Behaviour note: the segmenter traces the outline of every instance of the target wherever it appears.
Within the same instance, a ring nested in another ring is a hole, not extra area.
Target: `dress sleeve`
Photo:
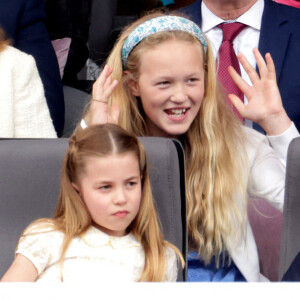
[[[34,228],[29,231],[25,232],[25,234],[20,238],[19,243],[16,250],[16,254],[21,254],[31,261],[38,271],[38,275],[40,275],[50,263],[51,257],[51,247],[54,243],[51,240],[52,233],[46,230],[41,230],[39,231]]]
[[[290,127],[283,133],[281,135],[273,136],[267,136],[270,143],[270,144],[283,164],[286,165],[287,154],[289,145],[291,141],[295,138],[299,136],[299,133],[297,129],[294,124],[293,122]]]
[[[250,196],[259,197],[265,199],[276,208],[282,211],[283,207],[284,198],[285,178],[287,151],[290,141],[299,135],[299,134],[293,123],[290,128],[282,134],[278,136],[266,137],[258,133],[251,135],[248,149],[248,153],[250,161],[250,179],[248,183],[248,192]]]
[[[174,250],[172,248],[168,247],[167,246],[165,255],[166,259],[166,267],[165,280],[163,281],[175,282],[177,279],[178,268],[177,263],[177,257]]]

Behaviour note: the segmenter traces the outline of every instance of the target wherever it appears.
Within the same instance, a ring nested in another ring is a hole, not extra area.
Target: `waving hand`
[[[258,66],[259,74],[256,71],[241,53],[238,54],[238,58],[248,75],[253,85],[251,86],[245,82],[237,72],[231,67],[229,67],[229,72],[232,78],[248,99],[248,104],[246,105],[235,95],[231,94],[228,96],[230,100],[239,112],[241,116],[254,122],[260,124],[269,135],[276,135],[282,133],[290,126],[291,122],[283,107],[279,90],[277,85],[275,67],[271,55],[267,53],[264,60],[257,48],[256,47],[253,51]]]

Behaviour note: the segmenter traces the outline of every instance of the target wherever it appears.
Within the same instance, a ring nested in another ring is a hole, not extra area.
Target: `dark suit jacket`
[[[265,5],[262,20],[260,37],[259,42],[259,49],[263,56],[268,52],[271,54],[275,64],[279,89],[282,97],[284,107],[292,120],[295,124],[298,130],[300,130],[300,9],[287,6],[276,3],[271,0],[265,0]],[[199,0],[189,6],[182,8],[181,11],[191,16],[196,23],[201,26],[201,1]]]
[[[31,55],[35,58],[38,70],[45,89],[45,94],[54,126],[57,132],[58,136],[62,135],[64,123],[64,102],[62,86],[58,66],[57,59],[44,23],[45,19],[44,5],[42,0],[0,0],[0,26],[5,30],[7,37],[11,39],[14,47]]]
[[[299,252],[291,264],[289,268],[284,275],[281,281],[300,281],[300,252]]]

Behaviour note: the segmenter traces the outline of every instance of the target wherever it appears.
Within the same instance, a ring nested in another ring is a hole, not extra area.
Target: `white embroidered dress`
[[[144,267],[144,250],[133,234],[129,234],[122,237],[116,237],[107,235],[94,227],[90,227],[81,237],[77,237],[73,239],[67,251],[62,273],[64,282],[133,282],[138,280]],[[60,255],[60,250],[64,235],[61,231],[50,231],[46,232],[44,228],[41,230],[33,228],[33,233],[22,237],[17,248],[16,253],[20,253],[27,258],[34,264],[38,271],[38,277],[37,281],[61,281],[61,277],[60,266],[58,262]],[[165,281],[176,281],[177,275],[177,261],[175,253],[173,249],[167,247],[166,254],[166,260],[167,264],[165,277]]]

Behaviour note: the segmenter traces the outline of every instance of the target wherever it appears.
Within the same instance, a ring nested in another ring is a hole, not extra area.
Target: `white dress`
[[[63,282],[133,282],[138,280],[144,267],[145,256],[143,248],[132,233],[122,237],[118,237],[110,236],[91,226],[86,233],[79,237],[73,239],[66,253],[63,269]],[[64,235],[61,231],[51,231],[35,227],[29,233],[34,233],[21,238],[17,248],[16,253],[20,253],[31,261],[37,269],[38,273],[38,281],[56,282],[61,280],[60,266],[58,262],[60,255],[60,250]],[[166,261],[167,265],[165,275],[165,281],[176,281],[177,275],[177,259],[173,249],[167,247],[166,252]]]

